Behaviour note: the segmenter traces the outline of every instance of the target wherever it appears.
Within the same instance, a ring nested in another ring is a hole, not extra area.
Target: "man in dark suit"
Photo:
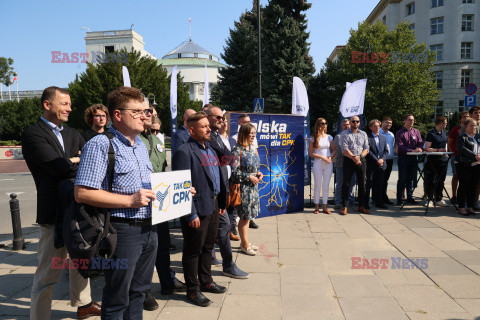
[[[210,139],[210,146],[215,152],[220,164],[220,169],[224,178],[224,183],[228,188],[228,171],[227,166],[232,163],[233,154],[224,144],[218,131],[221,127],[225,119],[222,111],[219,107],[211,106],[206,112],[211,130]],[[223,274],[226,276],[239,279],[246,279],[250,276],[245,272],[239,269],[233,260],[230,239],[230,231],[231,227],[230,220],[227,213],[220,216],[218,233],[217,235],[218,243],[222,257]],[[215,250],[212,250],[212,257],[215,261]]]
[[[377,208],[387,209],[388,208],[383,202],[383,183],[386,166],[386,159],[389,153],[387,142],[385,136],[381,135],[379,131],[381,122],[375,119],[370,121],[369,126],[371,132],[367,134],[369,146],[369,151],[366,156],[367,162],[367,168],[366,175],[367,177],[365,201],[367,209],[369,208],[370,189],[372,189],[372,198]]]
[[[40,236],[38,248],[38,257],[39,263],[34,276],[31,297],[30,319],[50,319],[53,285],[60,280],[62,270],[52,265],[52,259],[58,260],[66,258],[66,247],[54,248],[54,226],[57,215],[63,215],[63,212],[57,212],[57,204],[59,200],[59,185],[62,180],[75,178],[80,160],[79,155],[85,141],[75,128],[63,127],[62,123],[66,122],[71,111],[71,101],[68,91],[57,87],[48,87],[43,92],[41,99],[43,114],[35,124],[25,129],[22,136],[22,151],[27,164],[33,176],[37,191],[37,217],[36,221],[40,226]],[[83,318],[100,315],[100,306],[91,300],[89,280],[82,277],[77,270],[73,269],[69,271],[71,306],[78,306],[77,312],[78,318]]]
[[[199,112],[188,117],[187,124],[190,134],[190,139],[175,152],[172,163],[174,170],[191,170],[192,186],[198,191],[193,197],[191,214],[181,218],[182,231],[184,238],[182,261],[185,281],[187,286],[187,299],[196,305],[206,307],[212,303],[200,292],[224,293],[227,288],[217,285],[213,280],[211,274],[212,250],[214,246],[219,224],[219,216],[225,214],[226,200],[226,188],[223,174],[219,167],[215,152],[210,146],[210,131],[209,122],[204,112]]]
[[[187,142],[190,137],[190,134],[187,128],[187,120],[189,116],[196,113],[196,111],[192,109],[188,109],[184,112],[183,121],[183,125],[175,134],[173,138],[173,142],[171,150],[173,155],[178,148],[182,145]]]

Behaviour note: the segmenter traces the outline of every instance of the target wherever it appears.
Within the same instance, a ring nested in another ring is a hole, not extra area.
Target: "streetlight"
[[[158,105],[155,100],[155,95],[153,93],[149,93],[147,96],[148,101],[150,98],[150,96],[153,96],[153,101],[152,105],[155,106],[157,106]]]

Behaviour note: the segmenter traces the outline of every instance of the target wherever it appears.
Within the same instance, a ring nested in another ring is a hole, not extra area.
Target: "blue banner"
[[[259,183],[260,210],[259,217],[273,216],[286,213],[302,211],[304,207],[304,168],[305,164],[304,157],[304,121],[305,117],[294,115],[260,114],[249,114],[252,123],[257,129],[258,152],[260,157],[261,171],[264,176],[263,181]],[[230,131],[231,135],[237,134],[239,113],[230,113]]]

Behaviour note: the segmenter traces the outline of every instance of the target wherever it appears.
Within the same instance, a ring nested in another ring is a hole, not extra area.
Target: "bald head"
[[[196,113],[196,111],[192,109],[187,109],[184,113],[183,119],[184,125],[186,128],[187,126],[187,119],[188,119],[190,115],[192,115]]]

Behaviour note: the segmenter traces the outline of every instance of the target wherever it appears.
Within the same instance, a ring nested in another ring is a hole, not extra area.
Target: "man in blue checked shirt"
[[[121,87],[108,94],[108,108],[113,124],[109,131],[114,135],[112,142],[116,154],[112,192],[108,192],[107,172],[109,141],[107,136],[99,135],[93,138],[87,143],[82,151],[81,159],[75,184],[75,197],[77,202],[104,208],[112,208],[111,215],[112,226],[116,229],[118,239],[113,259],[127,259],[129,268],[105,270],[105,283],[102,300],[102,319],[142,319],[145,291],[149,289],[153,273],[158,241],[156,230],[151,224],[151,199],[156,198],[151,188],[150,175],[153,171],[146,147],[138,136],[144,129],[144,122],[147,117],[151,117],[152,111],[144,103],[144,96],[137,88]]]

